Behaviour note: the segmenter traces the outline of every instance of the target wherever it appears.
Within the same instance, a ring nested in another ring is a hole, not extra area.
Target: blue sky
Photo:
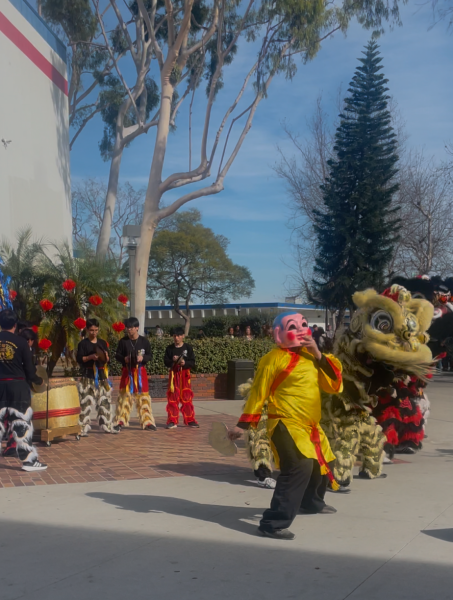
[[[317,96],[322,92],[325,108],[333,117],[336,109],[335,98],[340,85],[346,90],[364,46],[369,41],[369,33],[353,23],[346,37],[340,34],[325,42],[316,58],[307,65],[299,64],[297,74],[292,82],[281,79],[274,80],[268,98],[260,104],[251,129],[237,159],[225,181],[225,189],[221,194],[192,202],[186,207],[195,206],[201,211],[204,224],[230,240],[229,253],[234,261],[250,268],[257,284],[251,299],[260,302],[281,300],[286,296],[285,285],[292,260],[289,239],[287,198],[283,184],[274,174],[271,167],[277,159],[276,145],[289,149],[281,124],[283,120],[302,136],[306,131],[306,120],[312,114]],[[439,23],[429,31],[432,16],[429,6],[417,4],[413,1],[401,8],[403,26],[387,32],[379,39],[385,74],[389,80],[390,93],[395,97],[406,123],[410,146],[424,148],[427,154],[446,159],[444,148],[446,142],[453,140],[453,121],[451,99],[453,95],[453,33],[447,32],[446,23]],[[108,166],[100,157],[97,144],[102,134],[102,123],[98,121],[80,137],[71,154],[72,179],[87,177],[108,178]],[[153,134],[139,137],[125,153],[122,164],[121,181],[130,181],[136,187],[146,187],[154,139]],[[224,89],[215,108],[214,117],[222,115],[251,61],[254,48],[247,46],[238,53],[234,68],[226,72]],[[178,133],[169,139],[165,176],[174,170],[185,170],[187,166],[187,114],[183,111],[178,122]],[[202,125],[194,119],[194,144],[198,140]],[[167,203],[178,196],[168,197]]]

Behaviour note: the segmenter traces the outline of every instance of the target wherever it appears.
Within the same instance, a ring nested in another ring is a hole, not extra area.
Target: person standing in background
[[[143,429],[153,431],[157,430],[152,412],[151,401],[149,390],[148,378],[145,365],[152,360],[152,353],[150,343],[146,337],[139,335],[139,320],[135,317],[130,317],[124,321],[127,334],[120,341],[117,348],[116,358],[122,365],[122,374],[115,419],[116,423],[115,428],[118,430],[129,425],[130,412],[135,401],[140,423]]]
[[[81,412],[79,418],[79,423],[82,429],[81,436],[86,437],[91,427],[91,410],[96,407],[99,426],[101,430],[107,433],[119,433],[113,427],[112,418],[111,395],[111,389],[108,379],[108,370],[109,356],[107,342],[98,337],[99,329],[99,321],[94,318],[86,321],[86,336],[78,345],[76,359],[81,368],[82,376],[78,388],[80,400]]]
[[[199,426],[195,418],[195,412],[193,404],[193,399],[194,395],[191,388],[190,369],[195,368],[195,357],[192,346],[184,342],[185,335],[183,329],[178,327],[174,331],[173,335],[174,339],[174,343],[168,346],[165,353],[164,360],[165,365],[170,369],[167,393],[167,410],[168,416],[166,429],[173,429],[177,427],[179,420],[179,411],[181,411],[186,426],[194,428],[198,428]]]
[[[7,436],[7,446],[2,455],[7,456],[16,455],[22,462],[22,470],[31,472],[47,470],[47,466],[39,461],[37,452],[32,443],[33,431],[30,384],[34,383],[40,385],[44,382],[36,373],[36,368],[33,362],[28,342],[22,337],[15,334],[18,318],[14,311],[6,309],[0,312],[0,444],[4,437]]]

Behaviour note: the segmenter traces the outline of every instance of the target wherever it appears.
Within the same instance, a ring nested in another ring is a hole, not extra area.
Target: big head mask
[[[283,348],[289,348],[300,347],[304,337],[312,334],[308,326],[307,321],[304,316],[296,312],[287,312],[281,314],[275,318],[273,325],[273,333],[276,344]]]

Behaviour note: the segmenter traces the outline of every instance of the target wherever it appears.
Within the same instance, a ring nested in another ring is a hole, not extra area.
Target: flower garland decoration
[[[82,330],[86,327],[86,322],[83,318],[79,317],[73,323],[77,329]]]
[[[39,302],[39,303],[43,311],[43,312],[47,312],[51,310],[53,307],[54,306],[52,302],[47,299],[44,299]]]
[[[129,300],[129,298],[124,294],[120,294],[117,299],[117,300],[125,306],[126,306]]]
[[[11,301],[13,301],[15,300],[17,296],[17,292],[14,290],[10,290],[9,293],[9,297]]]
[[[72,279],[68,279],[64,281],[62,285],[63,289],[69,292],[73,291],[76,286],[76,284]]]
[[[33,332],[37,334],[39,330],[38,326],[37,325],[33,325],[31,328]]]
[[[117,333],[121,333],[123,330],[124,332],[125,327],[124,323],[120,322],[116,322],[112,324],[112,329]]]
[[[38,343],[39,348],[44,351],[47,352],[50,347],[52,346],[52,342],[48,339],[46,338],[42,338]]]
[[[103,302],[102,298],[98,295],[93,295],[88,300],[90,304],[94,306],[98,306],[103,303]]]

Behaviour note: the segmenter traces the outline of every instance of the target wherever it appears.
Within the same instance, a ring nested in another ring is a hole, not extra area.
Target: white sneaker
[[[276,480],[275,480],[272,478],[268,477],[262,481],[258,480],[257,482],[259,486],[268,489],[275,489],[276,485]]]
[[[388,456],[384,455],[383,464],[393,464],[393,462]]]
[[[47,469],[47,465],[39,462],[40,461],[36,460],[32,462],[27,462],[23,463],[22,468],[22,470],[29,472],[38,471],[42,471]]]

